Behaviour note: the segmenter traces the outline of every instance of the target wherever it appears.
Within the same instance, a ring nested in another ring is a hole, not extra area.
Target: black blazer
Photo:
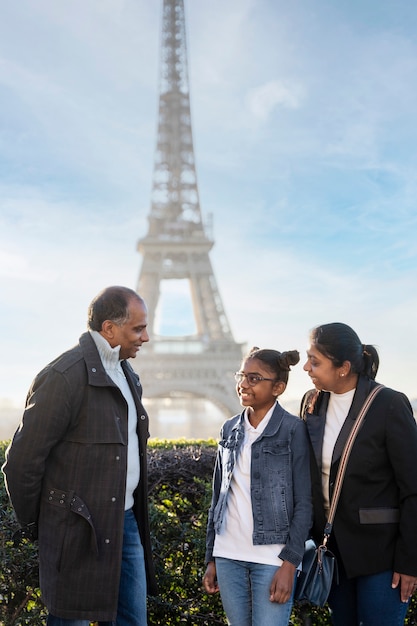
[[[373,574],[389,570],[417,577],[417,427],[410,404],[405,395],[385,387],[373,401],[351,451],[336,513],[330,543],[340,558],[348,577]],[[310,444],[314,520],[312,534],[317,542],[322,540],[325,521],[321,481],[322,447],[326,415],[330,394],[326,392],[317,393],[313,407],[309,401],[312,395],[309,391],[303,399],[303,416],[306,421]],[[376,383],[364,377],[359,378],[353,401],[334,448],[329,482],[331,495],[342,451],[346,440],[365,399]]]

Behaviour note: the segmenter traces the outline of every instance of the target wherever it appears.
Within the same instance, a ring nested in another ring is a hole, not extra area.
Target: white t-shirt
[[[342,394],[336,394],[330,391],[330,397],[327,410],[322,453],[322,486],[325,509],[327,513],[330,507],[329,494],[329,479],[332,457],[335,444],[352,403],[355,389]]]
[[[253,521],[250,486],[251,462],[251,446],[260,436],[269,422],[276,405],[275,403],[255,429],[248,420],[248,410],[245,411],[244,422],[245,433],[244,438],[233,473],[227,500],[225,516],[220,533],[216,533],[213,554],[215,556],[236,560],[280,566],[282,562],[277,555],[281,552],[284,546],[275,544],[263,545],[254,545],[252,536],[253,532]]]

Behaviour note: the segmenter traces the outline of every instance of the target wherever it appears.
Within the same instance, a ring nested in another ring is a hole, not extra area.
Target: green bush
[[[213,441],[151,441],[149,448],[149,495],[151,528],[156,570],[160,589],[160,596],[149,598],[149,626],[181,624],[196,626],[226,625],[219,595],[209,596],[202,589],[201,583],[205,568],[204,563],[206,518],[211,496],[211,479],[217,444]],[[42,626],[45,622],[45,611],[40,599],[37,566],[37,546],[26,541],[14,547],[12,536],[17,527],[6,494],[3,480],[0,482],[0,626]],[[302,607],[298,606],[293,609],[291,624],[295,625],[328,626],[330,622],[328,610],[311,608],[306,616],[302,614]],[[417,626],[417,605],[414,597],[405,623],[409,626]],[[7,443],[0,444],[0,464],[2,464]]]
[[[0,624],[6,626],[19,625],[36,626],[44,622],[45,611],[40,599],[38,572],[38,561],[37,546],[25,540],[18,546],[14,546],[13,535],[18,527],[11,509],[4,485],[3,475],[1,475],[0,491]],[[0,467],[3,463],[7,442],[0,442]]]
[[[149,599],[149,624],[163,624],[169,626],[173,624],[205,625],[226,624],[219,598],[212,598],[203,592],[201,583],[204,572],[205,532],[207,513],[210,501],[211,478],[216,450],[216,442],[174,442],[155,442],[149,449],[149,476],[150,516],[155,563],[160,590],[160,596]]]

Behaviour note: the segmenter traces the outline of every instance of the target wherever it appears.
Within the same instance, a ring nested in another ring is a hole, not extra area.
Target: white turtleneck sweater
[[[95,343],[105,370],[108,375],[119,388],[123,395],[128,405],[128,448],[127,471],[125,502],[125,510],[131,509],[134,503],[133,493],[138,485],[140,476],[139,455],[139,445],[137,433],[137,412],[134,400],[119,359],[120,345],[112,348],[106,339],[97,331],[89,331]]]

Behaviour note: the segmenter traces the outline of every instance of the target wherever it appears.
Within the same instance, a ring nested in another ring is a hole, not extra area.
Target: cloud
[[[251,90],[247,93],[246,101],[249,112],[256,118],[264,122],[266,121],[276,108],[280,107],[292,109],[300,108],[303,97],[303,91],[300,85],[292,84],[285,84],[277,80],[272,80]]]
[[[380,2],[376,11],[350,3],[284,3],[273,0],[214,0],[208,3],[186,1],[193,130],[203,219],[213,213],[215,246],[211,257],[229,321],[239,341],[303,350],[312,325],[337,318],[352,324],[364,340],[382,344],[385,382],[416,389],[411,377],[417,344],[410,320],[415,318],[416,228],[416,83],[417,52],[412,21],[386,0]],[[85,326],[85,312],[90,300],[102,287],[116,282],[135,287],[141,260],[135,249],[136,240],[146,235],[158,114],[158,66],[162,2],[101,0],[63,2],[22,0],[8,5],[0,24],[1,153],[0,210],[0,289],[8,334],[3,350],[9,357],[2,383],[6,391],[23,386],[22,396],[34,372],[76,339]],[[300,390],[309,382],[300,366]]]

